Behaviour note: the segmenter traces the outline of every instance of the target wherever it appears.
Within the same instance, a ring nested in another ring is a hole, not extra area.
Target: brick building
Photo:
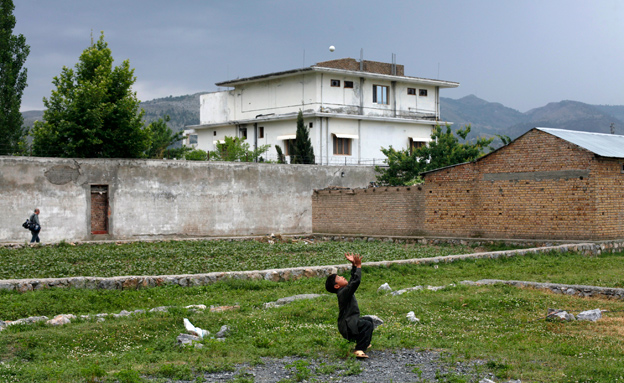
[[[588,239],[597,240],[624,237],[624,136],[542,128],[534,128],[508,145],[473,162],[435,170],[425,173],[425,231],[430,235],[480,237],[562,239]]]

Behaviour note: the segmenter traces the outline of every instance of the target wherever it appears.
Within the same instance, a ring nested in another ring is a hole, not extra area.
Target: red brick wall
[[[544,132],[533,130],[508,146],[473,163],[457,166],[427,174],[425,188],[427,194],[425,230],[432,235],[446,235],[479,237],[573,239],[604,239],[624,236],[621,211],[624,203],[622,188],[623,177],[616,172],[617,162],[596,158],[592,153]]]
[[[424,219],[424,192],[418,187],[378,187],[379,188],[333,190],[329,189],[315,190],[312,196],[312,227],[314,233],[356,234],[379,235],[414,236],[424,234],[422,230]]]

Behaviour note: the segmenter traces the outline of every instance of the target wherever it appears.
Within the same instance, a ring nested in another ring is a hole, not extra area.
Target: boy
[[[339,332],[345,339],[356,342],[354,355],[358,358],[368,358],[364,351],[370,347],[374,326],[372,320],[368,318],[360,318],[360,313],[357,301],[354,295],[361,281],[361,256],[358,254],[346,253],[345,258],[352,263],[351,277],[348,282],[344,277],[334,274],[327,277],[326,282],[326,290],[331,293],[337,293],[339,307],[338,326]]]

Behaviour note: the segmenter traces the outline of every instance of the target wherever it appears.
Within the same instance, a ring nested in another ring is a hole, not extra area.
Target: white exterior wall
[[[439,88],[436,84],[422,83],[407,77],[375,75],[367,72],[357,73],[337,70],[336,72],[326,71],[309,71],[243,81],[232,90],[207,94],[201,97],[200,122],[203,126],[195,127],[198,140],[197,148],[208,151],[215,150],[214,141],[223,140],[225,136],[240,136],[239,127],[246,127],[249,147],[270,145],[269,151],[262,157],[268,160],[277,160],[275,145],[279,145],[286,154],[285,143],[279,136],[294,135],[296,131],[296,114],[303,110],[306,128],[311,121],[314,127],[309,130],[317,164],[378,164],[385,158],[379,149],[391,146],[397,150],[409,148],[410,140],[428,142],[437,117],[439,117]],[[359,137],[351,140],[351,155],[334,155],[333,134],[345,134]],[[373,103],[373,85],[388,87],[388,104]],[[264,137],[254,140],[254,123],[259,127],[264,127]],[[344,88],[345,81],[353,81],[353,88]],[[331,80],[340,80],[340,87],[331,86]],[[408,94],[408,88],[415,88],[415,95]],[[427,90],[427,96],[419,96],[422,89]]]

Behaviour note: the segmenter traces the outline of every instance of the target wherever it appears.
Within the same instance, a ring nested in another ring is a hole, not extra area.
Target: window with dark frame
[[[423,141],[415,141],[411,138],[409,139],[410,149],[410,155],[412,154],[415,149],[426,146],[427,144],[427,142]]]
[[[419,96],[426,96],[424,97],[428,96],[428,90],[426,89],[419,89]]]
[[[410,95],[416,95],[416,89],[414,88],[407,88],[407,94]]]
[[[264,138],[264,127],[258,127],[258,138]]]
[[[385,105],[389,104],[388,93],[389,95],[389,87],[387,86],[377,85],[373,85],[373,103],[380,104],[385,104]]]
[[[331,87],[340,87],[341,80],[340,82],[340,80],[332,79],[331,82]]]
[[[198,143],[198,135],[196,134],[191,134],[193,135],[188,135],[188,139],[189,145],[193,145]]]
[[[213,136],[216,136],[217,134],[217,132],[215,131],[213,131]]]
[[[241,138],[246,140],[247,138],[247,128],[240,128]]]
[[[295,139],[290,139],[288,140],[283,140],[284,144],[284,155],[291,156],[294,152]]]
[[[309,124],[309,128],[313,128],[313,122],[310,122]]]
[[[354,81],[344,81],[344,88],[352,88],[354,87],[353,82]]]
[[[335,135],[333,135],[333,148],[334,146],[333,153],[335,155],[351,155],[351,142],[352,140],[348,138],[342,138],[338,137]]]

